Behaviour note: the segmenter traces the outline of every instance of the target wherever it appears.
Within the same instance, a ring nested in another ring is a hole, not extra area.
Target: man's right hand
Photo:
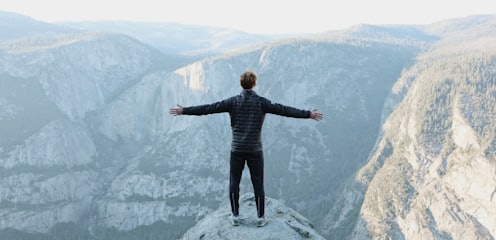
[[[323,114],[317,111],[317,109],[313,109],[315,110],[312,110],[310,114],[310,118],[315,120],[318,121],[323,119]]]

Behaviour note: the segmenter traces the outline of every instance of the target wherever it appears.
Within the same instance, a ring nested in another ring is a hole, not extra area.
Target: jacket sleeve
[[[218,113],[224,112],[228,112],[231,110],[232,106],[232,98],[228,99],[210,104],[201,105],[188,107],[183,108],[183,110],[182,114],[187,115],[204,115]]]
[[[310,111],[306,110],[303,110],[280,104],[272,102],[264,98],[262,98],[262,107],[265,112],[268,113],[284,116],[288,117],[301,118],[310,118]]]

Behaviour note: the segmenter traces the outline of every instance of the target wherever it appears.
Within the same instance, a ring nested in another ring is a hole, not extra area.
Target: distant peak
[[[311,222],[294,210],[286,206],[279,201],[270,198],[266,198],[266,216],[267,224],[263,227],[255,227],[256,212],[255,199],[253,193],[248,193],[240,197],[240,214],[242,221],[241,226],[231,226],[229,219],[231,212],[230,207],[228,203],[206,216],[184,234],[181,240],[204,239],[255,239],[259,240],[272,239],[298,240],[303,239],[325,239],[315,231]]]

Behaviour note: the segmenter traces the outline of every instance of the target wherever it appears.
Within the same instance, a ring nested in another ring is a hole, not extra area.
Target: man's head
[[[244,90],[245,89],[252,89],[254,86],[255,88],[257,78],[256,74],[252,71],[245,71],[240,77],[240,83]]]

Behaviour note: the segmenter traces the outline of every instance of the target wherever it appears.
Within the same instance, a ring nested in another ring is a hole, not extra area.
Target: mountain
[[[255,69],[259,77],[255,92],[273,101],[305,109],[318,108],[326,117],[321,122],[268,115],[263,129],[266,193],[271,202],[276,199],[313,223],[317,232],[327,239],[491,239],[495,234],[495,225],[491,217],[494,212],[494,79],[494,16],[479,16],[419,26],[357,26],[346,31],[327,33],[323,35],[279,40],[235,49],[182,65],[183,58],[166,54],[143,42],[124,34],[86,32],[12,40],[0,42],[0,183],[0,239],[177,239],[200,226],[215,224],[227,201],[228,167],[231,133],[228,114],[171,117],[167,110],[177,104],[186,106],[215,102],[240,93],[239,75],[247,69]],[[246,169],[241,186],[242,193],[251,192],[251,184]]]
[[[267,225],[261,228],[255,226],[256,215],[255,198],[253,194],[246,194],[240,197],[240,208],[247,213],[240,215],[243,220],[241,226],[233,227],[228,220],[231,213],[229,202],[226,201],[223,206],[206,216],[180,238],[184,240],[195,239],[258,239],[262,240],[267,239],[285,239],[289,240],[306,239],[325,239],[313,230],[313,224],[295,211],[289,208],[277,200],[269,198],[266,199],[266,215]]]
[[[106,174],[119,166],[114,158],[106,158],[103,151],[98,151],[97,139],[85,119],[93,112],[112,102],[130,87],[140,82],[143,76],[158,69],[170,69],[169,61],[173,61],[152,48],[124,35],[106,34],[74,34],[40,38],[25,39],[1,43],[0,65],[1,73],[0,119],[1,143],[0,151],[1,201],[1,229],[16,229],[24,232],[45,233],[49,230],[57,231],[59,224],[72,223],[89,226],[89,215],[94,207],[94,199],[104,191],[107,183]]]
[[[161,54],[157,53],[151,48],[123,35],[97,34],[84,34],[80,35],[65,35],[54,38],[36,38],[0,44],[2,65],[1,69],[3,74],[10,76],[14,80],[7,80],[7,84],[16,85],[20,92],[25,91],[21,88],[38,88],[42,87],[45,92],[46,98],[56,105],[69,118],[74,120],[83,118],[87,112],[97,109],[111,99],[116,97],[122,90],[139,81],[142,75],[156,68],[168,67]],[[29,79],[24,83],[15,78]],[[19,101],[28,101],[28,99],[19,99]]]
[[[21,38],[28,38],[44,36],[54,36],[64,34],[77,33],[78,31],[72,28],[68,27],[55,25],[35,20],[29,17],[22,15],[10,12],[0,11],[0,41],[20,39]]]
[[[247,45],[262,44],[273,40],[282,38],[288,36],[276,36],[252,34],[247,33],[230,29],[216,27],[189,25],[174,23],[166,23],[111,21],[88,21],[84,22],[65,22],[59,24],[83,31],[96,32],[108,32],[124,34],[128,35],[158,49],[167,54],[177,54],[189,56],[199,55],[203,56],[223,53],[232,48],[239,48]]]
[[[323,224],[327,230],[323,230],[324,235],[330,233],[333,239],[342,239],[338,236],[345,235],[352,239],[494,239],[496,225],[491,217],[495,212],[494,204],[495,180],[495,100],[496,74],[494,70],[496,26],[495,18],[484,16],[443,22],[428,26],[429,31],[441,34],[443,38],[435,43],[430,51],[420,54],[415,64],[404,73],[392,89],[398,100],[384,125],[381,136],[368,162],[358,173],[350,186],[346,188]],[[341,233],[343,225],[351,226]]]

